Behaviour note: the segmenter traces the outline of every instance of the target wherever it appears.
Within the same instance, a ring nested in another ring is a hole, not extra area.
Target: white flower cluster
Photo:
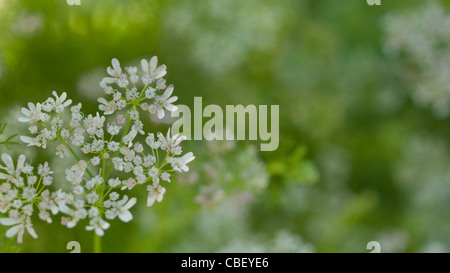
[[[187,164],[195,158],[192,152],[182,155],[181,142],[187,138],[183,136],[171,135],[170,128],[165,137],[160,131],[156,135],[144,131],[144,125],[140,118],[140,109],[157,115],[160,119],[164,117],[166,111],[175,111],[177,107],[171,104],[176,101],[178,97],[172,97],[173,85],[166,86],[165,76],[167,68],[163,65],[157,67],[157,58],[153,57],[150,61],[142,60],[142,74],[138,74],[137,67],[127,67],[124,74],[117,59],[112,59],[112,67],[108,67],[107,71],[110,76],[103,79],[100,85],[112,99],[98,98],[99,108],[104,114],[83,115],[81,103],[73,106],[66,93],[58,94],[53,92],[54,97],[37,104],[29,103],[27,108],[22,109],[24,116],[18,121],[30,123],[29,131],[32,136],[21,136],[21,140],[31,146],[45,148],[54,142],[59,157],[64,158],[70,156],[75,160],[75,164],[65,171],[66,179],[71,186],[71,192],[65,193],[60,190],[53,193],[47,190],[42,191],[43,187],[50,185],[52,181],[51,172],[47,163],[38,167],[39,179],[31,173],[32,167],[24,164],[25,157],[21,156],[15,170],[10,156],[6,155],[2,157],[7,167],[1,167],[6,173],[0,172],[0,212],[9,214],[9,218],[1,218],[0,224],[15,226],[6,233],[9,238],[19,232],[18,242],[22,242],[23,230],[27,230],[33,237],[37,237],[32,227],[30,218],[35,204],[40,209],[39,218],[51,223],[50,210],[54,215],[60,212],[65,215],[60,222],[69,228],[75,227],[80,220],[89,219],[86,230],[94,230],[98,236],[103,236],[104,232],[111,225],[107,222],[117,218],[124,222],[130,222],[133,217],[129,210],[137,202],[136,198],[130,198],[122,193],[141,185],[146,185],[148,192],[147,206],[151,206],[155,201],[161,202],[166,191],[161,181],[171,182],[171,171],[185,172],[189,171]],[[137,86],[141,80],[144,87],[138,90]],[[19,176],[26,175],[27,183]]]
[[[177,107],[171,104],[177,100],[177,96],[171,97],[174,89],[173,85],[167,86],[164,77],[167,73],[165,65],[157,66],[158,61],[156,55],[148,61],[144,59],[141,61],[142,75],[138,75],[138,67],[126,67],[127,74],[123,72],[119,62],[116,58],[112,60],[112,67],[108,67],[107,72],[112,77],[105,77],[100,84],[104,89],[106,94],[112,95],[113,99],[109,101],[103,98],[99,98],[100,109],[106,115],[112,114],[116,111],[124,108],[130,104],[135,108],[138,104],[142,110],[148,111],[153,114],[157,113],[159,120],[165,116],[165,110],[172,111],[176,111]],[[119,87],[125,89],[125,94],[112,88],[110,84],[115,84]],[[141,81],[145,86],[140,93],[135,85]],[[140,118],[135,109],[129,115],[135,118]],[[157,92],[161,90],[166,90],[161,95]]]
[[[13,226],[5,232],[8,238],[18,235],[17,240],[20,244],[23,240],[23,236],[26,230],[33,238],[38,238],[31,222],[31,217],[34,212],[36,206],[39,211],[39,218],[45,222],[52,223],[51,214],[57,214],[59,211],[59,205],[63,205],[65,202],[64,194],[60,191],[56,192],[50,192],[49,187],[53,183],[52,172],[46,161],[43,165],[38,165],[37,175],[33,172],[35,168],[25,162],[26,159],[24,155],[20,155],[15,167],[11,157],[7,154],[2,154],[2,158],[4,165],[0,165],[0,181],[4,181],[0,186],[0,213],[7,214],[8,218],[0,218],[0,224],[7,226]]]

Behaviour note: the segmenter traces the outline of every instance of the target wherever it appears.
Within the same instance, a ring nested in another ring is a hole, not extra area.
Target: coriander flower
[[[61,224],[72,229],[78,224],[85,225],[86,230],[93,231],[100,237],[111,226],[107,221],[117,218],[125,223],[134,219],[130,211],[138,201],[135,197],[130,199],[123,192],[146,187],[148,191],[147,205],[151,206],[155,201],[161,202],[166,191],[162,184],[171,182],[171,171],[189,171],[187,165],[195,158],[192,153],[182,154],[181,142],[187,137],[177,135],[171,136],[170,128],[165,136],[160,132],[148,133],[139,111],[149,112],[163,118],[166,111],[174,111],[178,108],[173,104],[177,99],[173,94],[174,86],[166,84],[164,77],[167,72],[165,64],[158,66],[156,56],[149,60],[141,60],[141,74],[137,67],[127,67],[124,71],[115,57],[107,69],[108,76],[103,79],[100,84],[109,98],[97,98],[99,113],[83,113],[81,102],[70,107],[72,102],[64,91],[60,96],[53,90],[53,96],[41,103],[28,103],[29,110],[23,107],[20,121],[29,123],[28,131],[31,135],[24,135],[19,138],[29,146],[34,146],[44,149],[53,144],[57,156],[73,160],[71,167],[63,168],[68,191],[57,190],[52,192],[50,187],[53,181],[52,172],[47,162],[37,165],[37,175],[33,173],[34,168],[25,161],[25,156],[20,155],[16,167],[8,154],[1,155],[5,166],[0,164],[0,212],[8,214],[9,218],[21,221],[3,220],[0,223],[14,225],[7,233],[12,236],[18,233],[21,241],[25,229],[35,238],[31,222],[32,216],[36,213],[43,222],[52,223],[52,215],[61,214]],[[148,135],[143,146],[141,135]]]
[[[21,173],[24,166],[25,160],[25,155],[20,155],[18,160],[17,162],[17,166],[15,169],[13,161],[10,155],[3,153],[1,157],[5,165],[5,166],[0,165],[0,169],[4,169],[7,173],[0,173],[0,180],[4,179],[8,181],[15,182],[19,179]]]
[[[189,170],[189,166],[188,168],[187,164],[195,159],[195,157],[192,152],[189,152],[182,157],[180,158],[167,158],[167,162],[171,164],[173,169],[179,172],[183,172],[181,171],[188,172]]]
[[[160,143],[161,143],[160,147],[162,150],[169,151],[175,154],[175,155],[179,155],[181,152],[181,147],[179,146],[181,142],[187,139],[187,137],[183,135],[179,136],[179,134],[175,134],[177,135],[171,137],[170,130],[169,128],[166,138],[162,133],[158,133],[158,138]]]
[[[108,229],[110,226],[111,225],[99,217],[95,217],[90,221],[89,226],[86,226],[86,230],[88,231],[95,230],[95,233],[99,236],[103,236],[104,234],[104,230]]]
[[[155,201],[160,202],[163,200],[163,197],[166,191],[167,190],[163,187],[159,186],[155,187],[151,186],[148,186],[148,190],[149,192],[148,194],[147,207],[151,207],[154,203]]]
[[[158,58],[155,56],[150,59],[150,63],[145,59],[141,60],[141,65],[144,72],[144,76],[142,78],[143,83],[147,85],[152,83],[153,81],[161,78],[166,75],[167,71],[166,70],[166,66],[164,65],[157,67]]]
[[[69,106],[72,102],[70,99],[66,101],[67,96],[67,92],[63,92],[59,97],[55,90],[51,93],[55,96],[55,99],[51,98],[48,98],[46,102],[42,105],[43,110],[47,112],[50,112],[54,110],[55,112],[59,114],[63,113],[65,108]]]
[[[137,199],[135,198],[131,198],[128,202],[128,198],[127,196],[123,196],[125,197],[120,201],[117,202],[118,208],[119,206],[119,211],[118,216],[121,221],[126,222],[126,223],[131,221],[133,218],[132,214],[129,211],[129,209],[135,205]]]
[[[157,113],[159,119],[160,119],[164,118],[165,114],[165,109],[171,112],[177,111],[178,107],[172,104],[173,102],[177,101],[178,97],[177,96],[169,97],[173,94],[174,86],[170,85],[166,90],[162,96],[155,96],[155,103],[149,106],[149,111],[152,113]]]
[[[22,109],[22,113],[26,116],[24,117],[20,117],[19,120],[21,122],[37,122],[41,120],[42,116],[41,108],[41,104],[39,103],[38,102],[35,106],[34,104],[30,102],[28,105],[29,109],[23,108]]]
[[[37,169],[37,176],[33,171],[35,168],[25,162],[26,158],[24,155],[20,155],[15,166],[10,155],[6,154],[2,154],[2,159],[5,165],[0,165],[0,213],[8,214],[9,218],[0,218],[0,224],[7,226],[13,226],[5,233],[8,238],[18,235],[17,239],[18,243],[23,243],[23,236],[26,230],[34,238],[38,238],[32,224],[31,219],[35,211],[35,205],[39,210],[39,219],[51,223],[50,211],[53,215],[58,213],[59,209],[56,200],[57,194],[50,192],[47,187],[52,184],[53,179],[50,175],[53,173],[47,163],[40,164]],[[59,198],[58,203],[63,206],[66,200]]]

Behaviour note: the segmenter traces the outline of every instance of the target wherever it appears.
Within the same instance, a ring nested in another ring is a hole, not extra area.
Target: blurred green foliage
[[[339,1],[319,0],[244,1],[118,0],[81,0],[81,6],[70,6],[63,0],[0,0],[0,122],[9,122],[5,134],[26,133],[26,129],[14,122],[27,102],[43,101],[55,90],[68,93],[75,102],[82,102],[85,113],[96,112],[96,98],[104,91],[98,86],[112,57],[118,58],[124,65],[137,64],[139,59],[156,55],[168,68],[167,80],[174,84],[179,103],[193,106],[193,96],[203,96],[203,105],[250,104],[280,105],[280,146],[278,151],[247,153],[254,143],[239,142],[226,156],[208,151],[206,142],[194,141],[188,145],[198,157],[190,168],[200,173],[208,163],[213,170],[228,170],[216,176],[216,186],[229,193],[234,190],[251,193],[253,199],[244,201],[227,196],[212,206],[204,206],[196,200],[203,185],[211,185],[211,177],[205,174],[172,182],[163,201],[148,209],[141,204],[132,209],[135,220],[128,224],[115,222],[106,233],[103,247],[106,252],[274,251],[365,252],[367,242],[378,240],[382,251],[450,251],[450,237],[448,203],[450,180],[447,169],[450,161],[448,117],[438,118],[429,109],[417,106],[410,97],[411,85],[417,84],[403,74],[413,69],[406,55],[393,58],[386,53],[386,17],[425,9],[424,1],[412,0],[382,1],[381,7],[368,6],[364,0]],[[82,253],[92,251],[91,234],[78,227],[70,230],[56,223],[36,225],[39,240],[26,237],[24,245],[8,247],[9,240],[0,239],[0,251],[47,252],[69,252],[65,248],[68,241],[80,241]],[[256,168],[266,186],[256,192],[243,186],[247,181],[242,168]],[[23,151],[23,145],[19,147],[0,147],[1,151],[18,154]],[[448,16],[450,1],[435,1]],[[52,159],[51,155],[38,153],[34,161]],[[450,43],[443,43],[441,48],[450,49]]]

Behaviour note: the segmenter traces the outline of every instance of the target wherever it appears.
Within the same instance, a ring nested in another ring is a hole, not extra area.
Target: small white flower
[[[136,183],[135,179],[130,177],[129,179],[125,180],[122,182],[123,186],[122,186],[121,190],[125,190],[126,189],[131,190],[136,184]]]
[[[160,177],[162,177],[160,178],[164,181],[171,182],[170,178],[170,174],[166,172],[163,172]]]
[[[5,165],[5,166],[0,165],[0,169],[6,170],[7,174],[1,173],[0,174],[0,179],[11,180],[16,180],[20,175],[24,166],[25,160],[26,159],[25,155],[21,154],[18,159],[16,168],[15,169],[13,161],[11,157],[11,156],[5,153],[4,152],[1,157]]]
[[[115,179],[112,178],[108,180],[108,185],[112,188],[114,188],[118,186],[122,183],[119,178],[115,178]]]
[[[167,161],[169,164],[170,162],[173,169],[179,172],[183,172],[181,171],[188,172],[189,170],[189,166],[188,168],[187,164],[195,159],[195,157],[192,152],[189,152],[182,157],[180,158],[167,158]]]
[[[119,150],[120,144],[120,143],[113,141],[109,142],[108,141],[108,146],[107,146],[109,150],[114,152],[118,150]]]
[[[135,151],[130,149],[126,147],[122,147],[120,150],[120,152],[123,156],[124,154],[124,160],[128,162],[133,160],[135,156]]]
[[[121,221],[126,222],[130,222],[133,218],[132,214],[128,210],[136,204],[136,198],[131,198],[128,202],[128,198],[127,196],[123,196],[125,197],[120,201],[117,202],[118,208],[119,206],[119,211],[118,216]]]
[[[112,62],[112,69],[111,66],[108,66],[107,71],[108,74],[116,78],[121,76],[122,74],[122,70],[120,66],[120,62],[115,58],[113,58],[111,64]]]
[[[166,189],[165,188],[160,186],[156,187],[148,186],[148,191],[149,191],[147,203],[147,206],[150,207],[154,204],[155,201],[160,202],[163,200],[163,197],[166,191]]]
[[[69,150],[68,149],[64,144],[59,144],[61,145],[58,145],[56,149],[57,149],[56,155],[57,155],[61,158],[63,158],[69,154]]]
[[[133,127],[127,135],[123,137],[123,143],[130,148],[132,147],[133,143],[133,141],[137,135],[138,131]]]
[[[94,166],[96,166],[100,164],[100,158],[98,157],[93,157],[91,160],[91,164]]]
[[[158,61],[156,56],[154,56],[150,59],[150,63],[145,59],[141,60],[141,65],[144,72],[144,74],[142,78],[143,83],[147,85],[148,84],[152,83],[153,81],[163,77],[167,74],[166,68],[165,64],[158,67],[157,66]]]
[[[20,136],[20,140],[25,143],[29,145],[26,146],[34,146],[41,147],[42,145],[43,144],[39,142],[38,138],[34,138],[26,136]]]
[[[29,175],[31,176],[28,176],[28,185],[33,186],[37,181],[38,177],[33,175]]]
[[[156,89],[152,87],[148,87],[145,91],[145,97],[148,99],[153,99],[155,97],[156,93]]]
[[[78,185],[77,185],[73,187],[72,190],[74,194],[78,195],[82,195],[84,192],[84,188],[82,186]]]
[[[170,127],[169,129],[166,137],[164,137],[164,135],[162,133],[158,132],[158,138],[161,143],[161,149],[165,150],[166,151],[171,151],[172,153],[177,149],[181,142],[187,139],[187,137],[183,135],[181,136],[178,134],[172,137],[171,136]]]
[[[123,159],[118,157],[114,157],[112,161],[114,165],[114,168],[118,171],[123,171],[124,165]]]
[[[29,129],[30,133],[32,134],[36,134],[38,130],[37,126],[33,125],[34,126],[30,126]]]
[[[178,107],[172,104],[173,102],[177,101],[178,97],[177,96],[169,97],[173,94],[174,86],[170,85],[166,90],[162,96],[155,96],[155,102],[149,108],[150,112],[153,113],[157,113],[158,118],[160,119],[164,118],[165,114],[165,109],[171,112],[177,111]]]
[[[145,141],[146,141],[146,142],[151,148],[155,150],[159,148],[161,146],[161,142],[159,141],[155,141],[155,137],[153,133],[149,133],[149,134]]]
[[[23,203],[20,199],[15,199],[12,204],[12,208],[13,207],[17,209],[20,209],[22,207]]]
[[[52,222],[52,220],[49,212],[45,210],[41,210],[39,213],[39,218],[44,221],[45,221],[49,224],[53,223]]]
[[[77,185],[81,183],[83,174],[84,174],[84,170],[83,172],[79,171],[74,171],[67,169],[65,170],[66,176],[66,180],[72,184],[75,185]]]
[[[89,216],[89,218],[93,218],[98,216],[99,215],[99,211],[97,207],[91,207],[88,212]]]
[[[156,163],[156,157],[152,155],[149,155],[145,157],[144,158],[143,166],[146,167],[150,167]]]
[[[107,128],[108,133],[113,136],[118,135],[120,131],[121,127],[115,124],[115,122],[111,123],[113,124],[108,123]]]
[[[130,75],[130,81],[134,84],[138,82],[139,80],[139,76],[137,74],[138,68],[136,67],[127,67],[126,69],[127,71]]]
[[[103,111],[104,113],[104,115],[110,115],[114,113],[116,108],[116,105],[114,101],[111,101],[109,102],[105,99],[101,97],[96,100],[100,103],[99,106],[99,110]]]
[[[36,192],[35,188],[29,186],[23,189],[22,197],[28,202],[30,202],[37,197],[37,193],[36,195],[35,190]]]
[[[86,161],[82,160],[80,160],[77,164],[72,167],[71,170],[76,171],[82,172],[84,173],[85,169],[86,171],[87,165]]]
[[[144,150],[143,145],[137,142],[135,143],[133,148],[136,153],[142,153]]]
[[[69,106],[72,102],[70,99],[66,101],[67,95],[66,91],[62,93],[59,97],[55,90],[51,93],[55,96],[55,99],[51,98],[49,98],[46,102],[52,106],[52,110],[56,110],[54,111],[59,114],[63,113],[65,108]],[[49,112],[51,111],[46,111]]]
[[[157,80],[156,85],[157,89],[162,90],[162,89],[166,89],[167,88],[166,81],[164,78],[161,78]]]
[[[116,192],[111,192],[109,195],[109,197],[111,201],[115,201],[119,199],[119,194]]]
[[[126,98],[128,101],[132,101],[138,98],[139,94],[137,91],[137,88],[133,87],[135,88],[129,89],[126,91]]]
[[[153,166],[153,167],[148,170],[148,174],[153,180],[154,185],[157,185],[159,182],[159,169]]]
[[[24,117],[20,117],[19,120],[21,122],[37,122],[41,120],[42,115],[41,108],[41,104],[37,103],[35,106],[34,104],[30,102],[28,105],[29,109],[23,108],[22,109],[22,113],[26,116]]]
[[[50,186],[53,182],[53,177],[49,176],[44,176],[42,177],[43,181],[43,185],[48,186]]]
[[[110,224],[98,217],[94,217],[96,218],[91,219],[89,224],[86,228],[87,231],[95,230],[96,234],[99,236],[103,236],[104,234],[104,230],[108,229],[110,226]]]
[[[99,195],[95,192],[90,192],[90,193],[86,195],[86,199],[89,204],[93,204],[97,202],[99,199]]]

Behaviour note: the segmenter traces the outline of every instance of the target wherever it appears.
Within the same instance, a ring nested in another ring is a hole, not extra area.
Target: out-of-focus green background
[[[83,102],[84,113],[96,113],[96,100],[103,92],[98,83],[106,74],[105,70],[114,56],[124,65],[138,65],[140,59],[156,55],[168,68],[167,81],[174,84],[178,102],[193,106],[193,96],[203,96],[203,104],[280,105],[280,146],[276,152],[259,152],[259,142],[211,143],[199,141],[188,143],[184,150],[193,150],[197,157],[191,166],[191,172],[172,182],[162,203],[146,208],[144,191],[138,205],[132,209],[135,220],[128,224],[113,222],[103,241],[105,252],[370,252],[365,248],[369,241],[380,241],[382,252],[450,251],[450,126],[450,1],[382,0],[382,6],[368,6],[365,0],[245,0],[138,0],[81,0],[81,6],[69,6],[65,0],[0,0],[0,122],[8,122],[8,133],[26,133],[26,129],[15,122],[26,102],[44,101],[54,90],[67,92],[75,102]],[[82,252],[92,252],[92,233],[84,230],[82,225],[71,230],[61,226],[56,217],[53,225],[35,224],[40,239],[34,240],[26,234],[24,244],[19,246],[3,237],[4,227],[0,227],[0,251],[43,252],[67,252],[66,243],[79,240]],[[64,169],[52,155],[26,151],[37,163],[42,159],[49,160],[57,173]],[[0,150],[16,154],[25,150],[22,144]],[[168,128],[160,124],[156,128]]]

